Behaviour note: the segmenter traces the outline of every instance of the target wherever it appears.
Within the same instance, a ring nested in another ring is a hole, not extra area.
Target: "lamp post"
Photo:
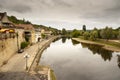
[[[24,57],[26,60],[26,64],[25,62],[26,66],[26,70],[28,70],[28,66],[27,62],[28,64],[27,59],[31,56],[27,54],[25,54]]]

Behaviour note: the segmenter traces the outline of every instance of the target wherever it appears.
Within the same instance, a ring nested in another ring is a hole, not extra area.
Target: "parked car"
[[[20,49],[19,48],[18,53],[23,53],[24,51],[24,49]]]

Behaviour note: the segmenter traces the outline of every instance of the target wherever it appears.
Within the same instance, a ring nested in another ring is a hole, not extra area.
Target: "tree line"
[[[111,27],[106,26],[105,28],[101,29],[94,28],[93,30],[88,30],[86,29],[86,25],[83,25],[83,29],[81,30],[79,30],[75,29],[70,32],[69,31],[69,35],[71,35],[71,37],[75,37],[76,38],[80,37],[86,40],[90,40],[94,41],[98,39],[107,39],[105,40],[114,39],[120,39],[120,27],[119,27],[116,29],[114,29]],[[62,34],[68,34],[68,31],[64,29],[62,30]]]
[[[12,22],[18,24],[31,24],[31,22],[27,20],[26,21],[23,17],[23,19],[19,19],[14,16],[8,16],[8,19]]]

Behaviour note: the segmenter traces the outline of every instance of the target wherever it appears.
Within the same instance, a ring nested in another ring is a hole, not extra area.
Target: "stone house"
[[[45,38],[51,37],[52,33],[52,31],[43,29],[41,29],[41,34],[43,34],[47,37]]]
[[[28,37],[29,39],[30,44],[31,43],[35,43],[36,42],[35,39],[35,29],[32,24],[19,24],[15,26],[17,27],[15,28],[19,28],[24,29],[24,37]]]
[[[15,27],[11,21],[10,22],[7,16],[7,13],[5,11],[4,13],[0,13],[0,26],[3,27],[7,28],[7,27],[11,28],[9,27]]]
[[[11,21],[10,22],[7,16],[7,13],[5,11],[4,13],[0,13],[0,39],[5,39],[13,37],[15,37],[15,27]]]

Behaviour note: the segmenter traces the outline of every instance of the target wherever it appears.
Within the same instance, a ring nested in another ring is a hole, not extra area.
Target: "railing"
[[[15,38],[16,37],[16,33],[0,33],[0,40],[11,38]]]

